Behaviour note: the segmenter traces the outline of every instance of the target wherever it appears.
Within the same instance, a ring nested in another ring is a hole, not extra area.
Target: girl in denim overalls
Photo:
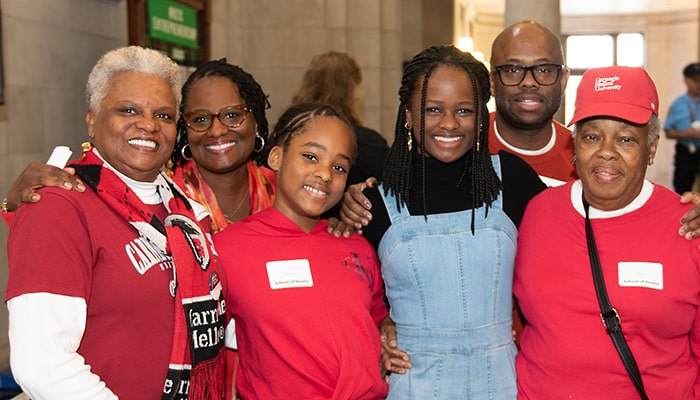
[[[487,144],[489,73],[481,62],[451,45],[427,48],[406,65],[399,94],[401,99],[395,139],[386,162],[382,185],[364,192],[373,205],[373,218],[363,233],[378,249],[392,318],[396,325],[398,348],[409,354],[412,367],[403,374],[392,374],[388,399],[514,399],[516,395],[514,362],[516,350],[512,337],[512,276],[518,225],[527,201],[545,187],[536,174],[524,161],[508,153],[490,156]]]

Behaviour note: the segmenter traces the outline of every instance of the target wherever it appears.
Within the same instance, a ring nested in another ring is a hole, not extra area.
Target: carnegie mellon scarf
[[[113,170],[92,150],[85,151],[81,160],[70,165],[84,182],[97,193],[100,198],[134,227],[140,235],[173,260],[173,279],[170,284],[171,293],[175,298],[175,311],[173,341],[167,377],[164,383],[163,400],[197,400],[222,399],[224,391],[224,337],[225,313],[221,283],[216,273],[216,260],[209,235],[204,233],[198,223],[188,199],[162,172],[157,179],[159,193],[169,214],[163,224]]]

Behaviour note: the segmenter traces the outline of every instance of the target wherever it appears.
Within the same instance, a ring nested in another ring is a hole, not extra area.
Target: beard
[[[529,130],[540,129],[552,123],[553,117],[561,105],[562,98],[561,91],[561,87],[548,97],[544,97],[545,101],[545,109],[541,112],[516,111],[511,105],[514,102],[508,100],[508,96],[502,92],[496,91],[494,98],[497,112],[505,123],[519,130]]]

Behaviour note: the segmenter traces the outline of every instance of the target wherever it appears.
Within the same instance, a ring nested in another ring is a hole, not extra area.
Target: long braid
[[[421,108],[420,128],[419,132],[420,136],[421,154],[426,154],[425,145],[425,122],[424,113],[426,102],[427,90],[430,74],[431,76],[433,70],[431,69],[425,73],[421,89],[420,110]],[[425,220],[427,220],[427,205],[425,188],[426,186],[425,157],[421,157],[421,164],[422,174],[421,179],[422,189],[423,211]]]
[[[183,162],[182,150],[188,143],[186,125],[182,116],[184,108],[191,86],[202,78],[209,77],[222,77],[228,79],[237,86],[241,97],[252,111],[258,129],[257,133],[267,142],[269,129],[265,111],[270,108],[268,96],[253,76],[238,66],[230,64],[224,59],[209,61],[200,65],[188,78],[182,88],[182,100],[180,110],[180,116],[177,123],[177,139],[171,158],[173,166]],[[267,157],[267,148],[262,151],[252,153],[251,159],[259,165],[263,165]]]
[[[422,158],[422,191],[424,216],[427,220],[427,207],[425,189],[426,178],[425,173],[425,104],[428,81],[433,71],[440,66],[448,66],[464,70],[471,79],[477,112],[473,130],[476,134],[473,146],[467,155],[464,172],[456,186],[460,185],[469,172],[472,176],[472,201],[473,205],[471,223],[471,229],[474,234],[474,220],[476,208],[486,205],[486,213],[499,194],[502,187],[501,182],[494,170],[488,150],[488,111],[486,104],[490,97],[490,76],[485,66],[471,55],[460,50],[453,46],[433,46],[416,55],[404,68],[401,87],[399,91],[400,102],[395,130],[395,138],[384,165],[383,183],[385,192],[395,194],[397,208],[404,204],[408,205],[413,175],[411,157],[411,152],[418,149],[408,151],[408,140],[412,133],[407,126],[406,112],[410,106],[411,99],[417,88],[418,81],[422,78],[421,93],[420,124],[418,133],[420,140]]]
[[[427,83],[427,78],[432,70],[436,65],[431,66],[431,59],[422,52],[414,57],[404,68],[402,84],[399,90],[400,103],[397,113],[397,121],[395,129],[395,139],[385,160],[382,179],[386,193],[390,192],[396,196],[397,209],[403,204],[408,205],[412,179],[412,172],[411,152],[408,148],[408,142],[415,127],[407,128],[406,112],[410,106],[411,97],[420,76],[426,77],[423,82]],[[425,90],[422,88],[422,97],[425,98]],[[427,89],[427,84],[423,86]]]
[[[474,233],[474,218],[476,208],[485,204],[485,217],[489,216],[488,211],[492,203],[498,196],[502,188],[502,183],[495,172],[488,149],[488,130],[489,112],[486,106],[479,106],[474,128],[474,132],[477,132],[474,146],[470,155],[473,174],[472,183],[472,214],[471,229]],[[486,104],[490,96],[490,86],[484,89],[483,84],[484,80],[488,81],[490,77],[483,64],[475,60],[477,64],[472,63],[466,64],[466,69],[471,79],[474,92],[478,99],[483,98],[483,103],[477,100],[477,104]],[[465,174],[468,172],[465,165]]]

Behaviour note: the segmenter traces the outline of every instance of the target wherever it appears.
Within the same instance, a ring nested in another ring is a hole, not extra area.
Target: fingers
[[[62,171],[69,175],[61,174],[62,179],[68,179],[68,186],[72,186],[76,190],[83,192],[87,189],[85,185],[75,174],[75,169],[71,167],[65,167]]]
[[[372,216],[369,210],[371,208],[371,204],[367,198],[361,191],[360,186],[365,186],[364,182],[359,184],[351,185],[345,193],[342,202],[340,209],[340,217],[344,222],[358,230],[367,225],[372,218]]]
[[[689,192],[684,192],[681,196],[681,200],[680,200],[682,204],[692,203],[696,206],[700,204],[700,193],[692,191],[687,191]]]
[[[380,333],[382,340],[382,344],[386,343],[389,347],[393,348],[397,348],[398,344],[395,323],[388,317],[381,322],[380,328]]]
[[[33,203],[40,201],[40,195],[35,191],[42,187],[60,187],[69,190],[74,189],[81,192],[85,191],[85,186],[80,179],[75,176],[75,172],[73,168],[68,168],[62,169],[41,163],[32,162],[24,169],[13,183],[10,188],[7,195],[9,210],[14,210],[23,202]]]
[[[38,193],[35,192],[35,189],[31,188],[22,191],[20,195],[20,200],[17,205],[11,206],[9,200],[8,196],[8,209],[15,210],[19,205],[19,203],[35,203],[39,201],[41,197]]]
[[[680,200],[682,204],[692,203],[695,206],[685,214],[683,216],[680,221],[682,225],[679,229],[678,233],[689,240],[700,236],[700,193],[694,192],[687,192],[682,195]]]
[[[346,223],[346,225],[350,226],[359,231],[360,231],[363,226],[369,223],[367,219],[356,213],[353,209],[346,205],[344,200],[341,206],[339,211],[339,215],[342,221]],[[346,194],[343,196],[347,196],[347,192]]]
[[[370,210],[372,206],[368,198],[363,194],[363,190],[369,187],[374,187],[368,185],[365,183],[359,183],[350,186],[347,191],[353,201],[353,202],[357,203],[361,210]]]
[[[368,177],[365,181],[365,186],[371,188],[376,186],[378,182],[376,178],[374,177]],[[364,188],[361,189],[364,190]]]
[[[340,230],[336,230],[337,226],[340,221],[336,218],[331,216],[328,220],[327,232],[332,234],[337,237],[342,233]]]
[[[345,228],[343,231],[342,236],[346,238],[348,238],[354,233],[362,234],[362,231],[355,231],[355,230],[352,226],[345,224]]]
[[[328,225],[327,232],[332,234],[336,237],[341,237],[349,238],[355,231],[353,227],[349,225],[342,221],[341,221],[334,217],[328,218]]]
[[[386,316],[382,321],[380,325],[380,336],[382,348],[382,353],[387,355],[390,361],[390,366],[387,367],[392,373],[405,374],[407,368],[412,368],[409,355],[405,352],[397,348],[398,344],[395,325],[389,316]]]
[[[391,362],[389,356],[383,351],[381,352],[380,363],[380,372],[383,379],[386,383],[389,383],[390,378],[389,373],[391,369]]]
[[[407,353],[401,350],[392,347],[387,344],[384,338],[382,341],[382,353],[384,354],[383,359],[388,358],[389,362],[384,364],[386,369],[392,372],[392,373],[405,374],[407,369],[413,368],[410,359]]]
[[[86,188],[82,181],[76,176],[74,168],[67,167],[63,169],[51,168],[52,179],[46,181],[44,186],[58,186],[63,187],[67,189],[74,189],[79,191],[84,192]]]

